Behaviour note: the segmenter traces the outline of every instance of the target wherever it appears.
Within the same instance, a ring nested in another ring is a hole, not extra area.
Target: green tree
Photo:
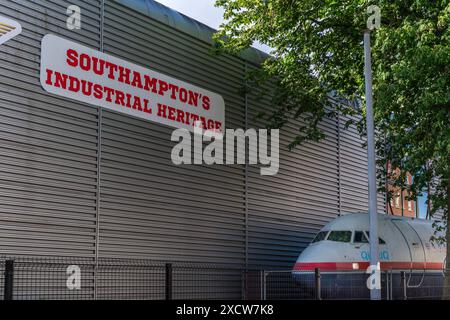
[[[379,178],[390,178],[395,185],[408,190],[414,200],[423,190],[434,190],[428,199],[432,202],[432,214],[443,214],[442,224],[435,225],[437,231],[446,231],[444,237],[436,236],[434,240],[450,242],[450,228],[446,228],[450,219],[450,72],[450,0],[382,0],[378,1],[342,0],[217,0],[216,5],[224,8],[226,22],[221,27],[215,37],[218,49],[236,53],[258,41],[272,48],[272,58],[265,61],[258,72],[248,75],[255,85],[270,79],[275,82],[275,90],[271,93],[276,110],[267,116],[272,127],[281,127],[290,118],[303,119],[305,125],[300,126],[298,135],[290,146],[294,147],[306,140],[320,140],[325,136],[318,127],[318,123],[326,117],[334,117],[339,113],[349,114],[360,113],[364,116],[364,108],[352,108],[340,103],[332,103],[330,92],[341,101],[364,101],[364,75],[363,32],[367,26],[367,7],[373,3],[381,8],[381,28],[372,33],[373,72],[375,124],[377,129],[376,145],[379,158]],[[385,169],[388,162],[394,167],[399,168],[402,174],[389,177]],[[406,172],[413,174],[413,185],[408,185],[405,181]],[[450,271],[450,247],[447,246],[446,268]],[[364,135],[364,117],[358,126]],[[446,278],[450,289],[450,273]]]

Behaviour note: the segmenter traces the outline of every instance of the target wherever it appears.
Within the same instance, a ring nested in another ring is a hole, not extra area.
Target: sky
[[[418,197],[419,214],[419,218],[423,218],[423,220],[426,216],[427,208],[426,199],[427,201],[427,195],[425,192],[424,195]]]
[[[215,0],[155,0],[158,2],[177,11],[182,13],[215,29],[217,29],[223,21],[223,14],[224,10],[220,8],[214,6]],[[269,53],[270,49],[266,46],[262,45],[258,43],[254,43],[254,47],[265,52]]]

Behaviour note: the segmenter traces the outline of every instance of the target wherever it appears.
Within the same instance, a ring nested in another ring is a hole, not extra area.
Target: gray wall
[[[340,212],[367,210],[366,156],[355,129],[343,130],[343,121],[327,121],[321,125],[329,136],[324,142],[307,144],[290,153],[286,147],[296,132],[296,122],[292,123],[282,130],[280,172],[275,176],[260,177],[258,166],[176,166],[171,164],[170,128],[48,94],[39,85],[40,40],[44,34],[53,33],[180,79],[221,94],[225,99],[227,128],[263,127],[254,115],[261,110],[271,111],[270,101],[259,101],[251,95],[245,96],[239,93],[246,69],[254,66],[248,60],[230,55],[211,56],[209,43],[112,0],[105,1],[103,27],[101,16],[101,1],[0,0],[1,14],[17,20],[22,24],[23,33],[0,47],[0,254],[19,255],[55,255],[94,258],[120,257],[242,265],[247,262],[253,266],[291,267],[297,256],[321,227]],[[82,7],[82,31],[66,30],[66,8],[70,3]],[[380,209],[384,210],[383,197],[380,197]]]

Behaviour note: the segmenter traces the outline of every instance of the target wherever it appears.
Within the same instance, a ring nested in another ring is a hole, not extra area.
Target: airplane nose
[[[307,270],[312,271],[320,265],[339,260],[339,257],[337,251],[330,248],[328,244],[324,243],[319,243],[312,246],[307,247],[299,256],[294,267],[294,270]]]

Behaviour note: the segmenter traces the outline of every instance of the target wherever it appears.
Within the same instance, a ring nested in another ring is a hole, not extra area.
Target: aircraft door
[[[397,229],[399,230],[405,240],[408,247],[410,258],[411,263],[409,267],[410,271],[408,282],[408,287],[416,287],[421,285],[425,272],[426,257],[424,247],[422,241],[419,236],[415,229],[406,221],[398,220],[392,220]]]
[[[400,220],[392,220],[394,224],[401,233],[407,244],[409,249],[410,255],[411,267],[409,268],[416,269],[424,269],[424,265],[425,259],[425,254],[422,242],[420,238],[414,228],[408,224],[410,223]]]

